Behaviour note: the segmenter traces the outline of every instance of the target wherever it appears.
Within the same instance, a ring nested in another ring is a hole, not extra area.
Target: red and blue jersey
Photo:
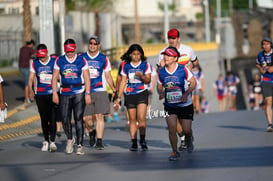
[[[88,66],[86,60],[81,56],[79,56],[75,55],[75,58],[71,61],[69,61],[65,55],[58,57],[55,64],[53,68],[59,70],[60,74],[60,81],[61,87],[60,91],[62,95],[73,95],[78,94],[84,92],[85,88],[84,83],[83,73],[82,75],[83,70],[87,70]]]
[[[219,80],[219,79],[215,81],[213,85],[213,86],[217,91],[218,96],[225,96],[227,92],[227,88],[225,84],[225,81],[223,80]]]
[[[35,94],[38,95],[47,95],[52,94],[52,80],[53,70],[56,59],[54,58],[50,58],[44,63],[37,58],[36,59],[32,61],[32,63],[30,67],[30,71],[34,73],[35,73],[36,77]]]
[[[150,64],[146,61],[140,61],[138,65],[134,65],[131,63],[125,63],[122,68],[121,73],[122,76],[127,76],[128,81],[127,82],[127,87],[125,93],[127,95],[134,95],[142,92],[148,88],[148,85],[143,82],[138,76],[135,76],[135,73],[138,72],[142,72],[143,74],[144,75],[151,74],[151,69]]]
[[[262,66],[264,65],[267,66],[271,66],[273,64],[272,59],[273,54],[272,50],[271,52],[267,54],[264,51],[260,51],[256,59],[256,63]],[[261,81],[264,82],[273,83],[273,73],[266,72],[266,73],[262,75]]]
[[[161,83],[164,88],[164,97],[165,99],[164,104],[169,107],[175,107],[173,108],[180,107],[184,107],[192,104],[191,94],[188,95],[187,102],[182,102],[182,96],[188,89],[188,80],[190,80],[193,76],[189,69],[182,65],[178,64],[176,68],[173,72],[169,72],[164,66],[159,72],[158,77],[158,82],[160,85]]]
[[[88,64],[90,76],[91,83],[91,87],[90,91],[93,92],[106,91],[106,86],[103,79],[104,74],[102,73],[111,71],[111,65],[109,60],[106,55],[103,54],[99,52],[96,56],[92,57],[87,51],[80,56],[83,56],[86,60]]]

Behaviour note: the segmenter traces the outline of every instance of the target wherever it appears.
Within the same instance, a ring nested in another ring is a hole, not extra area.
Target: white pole
[[[210,35],[210,23],[209,8],[209,4],[208,0],[204,0],[205,17],[205,32],[206,40],[207,44],[209,42],[211,42]]]
[[[64,52],[64,48],[63,44],[65,40],[65,27],[64,23],[65,24],[64,20],[65,14],[65,5],[64,0],[59,0],[59,13],[60,11],[59,20],[60,36],[61,54],[65,53]]]
[[[216,3],[217,12],[216,27],[216,43],[219,44],[221,43],[220,35],[220,31],[221,15],[221,0],[218,0],[216,1],[217,5]]]
[[[39,0],[39,9],[40,27],[40,43],[46,44],[49,54],[54,53],[55,53],[54,34],[54,30],[53,11],[53,0],[50,1],[50,2],[47,0]]]
[[[253,0],[249,0],[249,12],[252,13],[253,7]]]
[[[167,33],[169,29],[169,22],[168,7],[168,0],[165,0],[164,3],[164,33],[165,37],[164,35],[165,39],[165,43],[168,43],[168,40]]]

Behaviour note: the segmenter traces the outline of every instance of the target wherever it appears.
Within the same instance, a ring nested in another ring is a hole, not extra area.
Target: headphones
[[[270,42],[271,46],[272,49],[273,47],[273,43],[271,39],[272,38],[267,37],[263,37],[263,39],[261,41],[261,47],[263,50],[263,41],[265,41]]]

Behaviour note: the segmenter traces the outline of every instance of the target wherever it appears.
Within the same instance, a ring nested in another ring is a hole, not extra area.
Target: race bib
[[[229,89],[229,91],[236,91],[236,87],[234,86],[230,86]]]
[[[135,73],[129,73],[128,75],[129,79],[129,83],[141,83],[141,82],[135,75]]]
[[[44,84],[51,84],[52,78],[52,74],[40,74],[40,82]]]
[[[99,71],[98,73],[97,69],[89,69],[90,77],[92,79],[97,78],[99,75]]]
[[[254,90],[255,93],[260,93],[261,91],[261,87],[255,87]]]
[[[170,103],[178,103],[182,102],[182,92],[180,91],[177,91],[173,92],[167,92],[167,102]]]

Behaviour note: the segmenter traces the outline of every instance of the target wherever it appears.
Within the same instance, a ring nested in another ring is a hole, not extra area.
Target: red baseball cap
[[[168,38],[173,38],[174,39],[179,37],[179,31],[176,29],[170,29],[168,32]]]

